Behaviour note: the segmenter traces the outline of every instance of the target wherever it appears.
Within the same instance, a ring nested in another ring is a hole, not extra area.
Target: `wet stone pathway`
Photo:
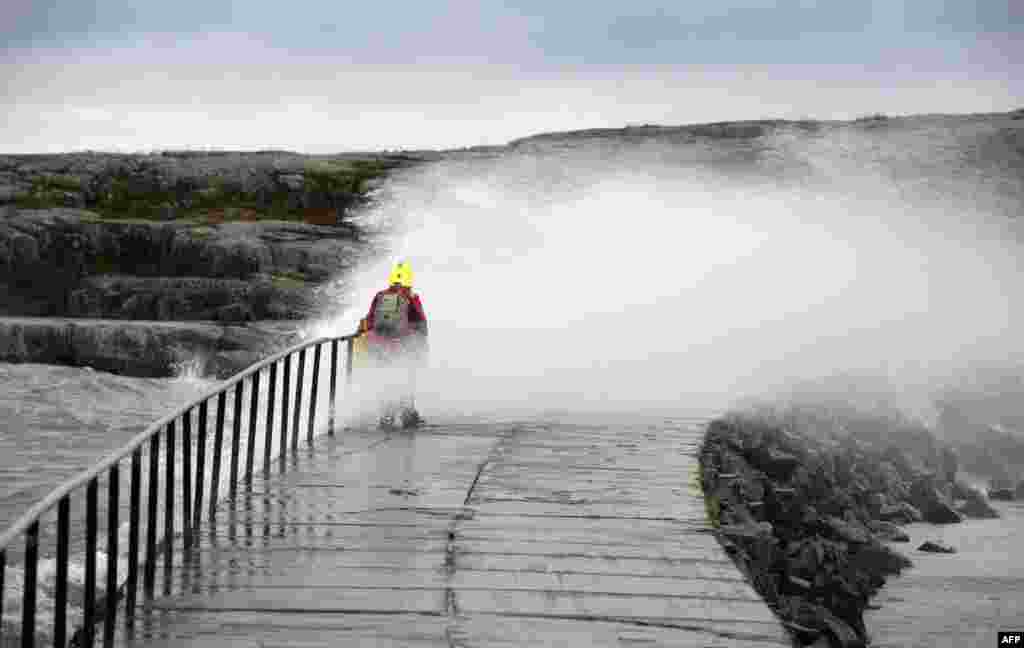
[[[659,646],[742,647],[790,645],[778,621],[742,577],[707,530],[701,496],[695,485],[696,453],[702,434],[699,420],[625,426],[550,423],[428,426],[415,432],[347,431],[291,458],[291,466],[219,508],[213,532],[205,530],[190,569],[177,573],[163,594],[138,612],[134,637],[118,636],[121,646],[406,646]]]

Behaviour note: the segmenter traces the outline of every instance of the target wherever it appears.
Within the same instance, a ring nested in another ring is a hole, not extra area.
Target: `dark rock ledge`
[[[870,433],[821,434],[810,416],[794,426],[792,417],[733,414],[710,423],[700,457],[701,480],[709,517],[721,544],[791,632],[795,645],[832,645],[846,648],[869,645],[862,613],[889,576],[897,575],[912,562],[885,544],[910,540],[898,525],[916,520],[942,524],[960,522],[964,516],[989,517],[996,515],[981,493],[955,481],[956,456],[933,439],[927,429],[871,416],[857,422]]]

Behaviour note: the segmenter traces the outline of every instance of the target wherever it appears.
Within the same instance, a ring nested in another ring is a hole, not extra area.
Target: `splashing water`
[[[173,367],[173,377],[175,381],[185,384],[198,386],[209,385],[211,381],[206,377],[206,370],[207,362],[205,357],[201,354],[191,354],[187,359],[174,363]]]
[[[430,410],[481,413],[561,407],[584,411],[723,407],[735,398],[841,370],[871,371],[891,377],[896,385],[921,385],[970,363],[1024,356],[1021,339],[1011,333],[1022,318],[1019,302],[1021,229],[1006,217],[1024,203],[1022,183],[1010,166],[995,169],[972,154],[1001,131],[1002,125],[982,119],[953,118],[892,125],[885,133],[847,125],[811,132],[789,128],[749,141],[674,136],[632,141],[618,136],[543,140],[492,154],[449,155],[444,161],[420,168],[390,186],[391,197],[378,209],[395,223],[389,249],[347,282],[350,311],[318,324],[321,331],[351,332],[375,290],[383,289],[389,265],[400,258],[411,261],[430,322],[432,359],[420,382],[421,404]],[[1005,173],[994,198],[993,173]]]

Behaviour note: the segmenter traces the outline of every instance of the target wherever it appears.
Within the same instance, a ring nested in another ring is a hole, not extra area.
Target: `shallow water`
[[[1024,502],[1004,503],[995,502],[995,506],[1003,517],[995,520],[971,520],[951,525],[912,524],[904,527],[911,539],[911,543],[892,543],[892,547],[910,557],[915,565],[900,577],[891,579],[873,602],[882,607],[865,613],[865,622],[875,645],[881,648],[936,648],[974,646],[995,646],[997,630],[1024,630]],[[957,548],[957,554],[931,554],[915,550],[924,540],[938,540]]]
[[[0,528],[5,528],[30,506],[66,480],[89,468],[99,460],[120,447],[157,420],[211,387],[215,382],[189,375],[171,379],[143,379],[123,377],[90,369],[29,364],[0,364]]]
[[[1,402],[6,423],[0,432],[2,490],[0,494],[0,509],[6,527],[56,487],[125,445],[134,435],[215,387],[216,381],[188,377],[166,380],[125,378],[81,369],[26,365],[0,365],[5,397]],[[311,367],[305,374],[301,407],[296,415],[298,385],[293,381],[289,384],[290,406],[286,414],[279,406],[284,389],[283,372],[278,372],[276,390],[278,406],[272,425],[268,427],[264,409],[252,420],[245,409],[236,426],[230,399],[226,400],[222,435],[215,434],[219,398],[211,399],[204,455],[208,458],[201,477],[207,489],[202,506],[208,506],[213,496],[214,452],[219,437],[221,458],[216,501],[228,495],[233,468],[240,478],[251,455],[257,476],[266,466],[265,459],[280,456],[282,423],[287,416],[290,448],[312,430],[315,435],[326,430],[328,409],[322,388],[312,426],[309,396],[313,379]],[[55,508],[41,517],[36,626],[37,637],[48,638],[52,630],[56,579]],[[69,617],[73,626],[83,618],[79,598],[83,587],[85,558],[84,489],[79,489],[70,499]],[[21,538],[8,545],[2,604],[5,638],[19,636],[24,574],[21,564]],[[119,496],[117,534],[118,580],[124,583],[129,547],[129,462],[122,460],[119,470],[121,486]],[[102,591],[108,554],[108,476],[103,474],[98,482],[98,508],[97,583]],[[167,529],[167,510],[163,505],[167,484],[167,445],[162,440],[157,460],[155,529]],[[175,445],[174,492],[181,497],[184,469],[180,435]],[[182,509],[179,498],[171,521],[177,544],[181,543]],[[193,414],[192,451],[197,458],[192,470],[198,466],[199,423]],[[260,386],[259,402],[268,403],[269,380],[263,379]],[[318,385],[327,385],[330,364],[321,363]],[[143,469],[139,492],[149,493],[150,475]],[[148,528],[149,514],[141,506],[138,529]],[[150,443],[142,448],[141,464],[149,466]],[[250,382],[243,387],[244,402],[248,404],[252,388]],[[247,433],[252,423],[257,432],[250,447]],[[266,429],[273,429],[272,446],[266,447]],[[178,561],[180,554],[160,559]]]

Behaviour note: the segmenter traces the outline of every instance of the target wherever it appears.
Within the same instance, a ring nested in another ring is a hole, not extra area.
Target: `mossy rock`
[[[17,196],[14,201],[15,206],[22,209],[45,209],[65,207],[83,207],[86,203],[81,182],[78,178],[72,176],[54,175],[32,177],[29,191],[25,194]]]
[[[276,287],[289,289],[304,288],[307,286],[307,278],[305,274],[295,271],[288,271],[284,272],[271,274],[271,282]]]

